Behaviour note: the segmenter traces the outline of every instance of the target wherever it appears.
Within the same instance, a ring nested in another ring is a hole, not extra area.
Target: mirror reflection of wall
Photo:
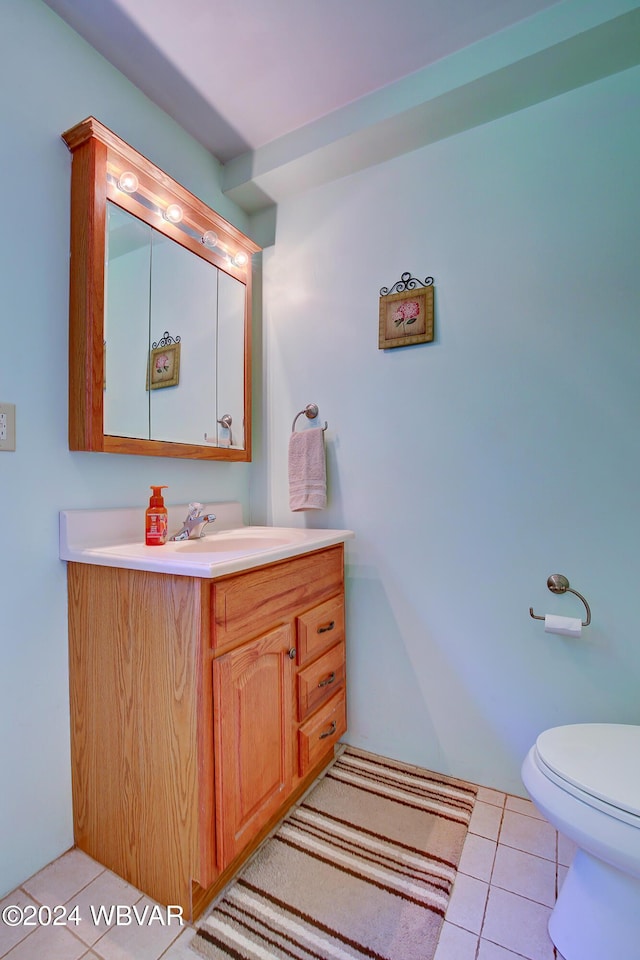
[[[244,331],[245,285],[108,201],[105,303],[105,369],[104,432],[109,435],[198,444],[204,441],[205,434],[222,446],[244,447]],[[147,389],[147,367],[150,349],[168,332],[174,338],[180,337],[179,384],[157,389]],[[217,422],[225,413],[232,417],[231,431]]]
[[[107,202],[107,251],[105,267],[105,311],[104,324],[105,358],[104,431],[110,435],[149,439],[149,402],[145,383],[146,365],[149,349],[150,281],[151,267],[151,227],[110,202]]]

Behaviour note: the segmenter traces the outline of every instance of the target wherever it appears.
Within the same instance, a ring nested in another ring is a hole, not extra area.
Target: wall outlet
[[[15,451],[16,447],[15,414],[15,405],[7,403],[0,403],[0,451]]]

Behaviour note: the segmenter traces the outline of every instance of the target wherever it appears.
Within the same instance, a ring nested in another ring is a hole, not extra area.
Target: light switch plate
[[[16,447],[15,414],[15,405],[7,403],[0,403],[0,451],[15,451]]]

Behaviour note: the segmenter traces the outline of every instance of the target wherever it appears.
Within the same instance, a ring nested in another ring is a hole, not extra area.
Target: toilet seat
[[[584,802],[634,826],[640,827],[640,725],[586,723],[569,725],[546,730],[537,738],[535,753],[537,763],[543,773],[560,787]]]

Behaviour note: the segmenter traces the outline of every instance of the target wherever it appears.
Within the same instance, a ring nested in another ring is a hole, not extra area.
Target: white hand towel
[[[288,462],[289,472],[289,506],[292,511],[299,511],[324,508],[327,502],[326,487],[326,468],[324,442],[324,432],[321,426],[292,433],[290,437]]]

